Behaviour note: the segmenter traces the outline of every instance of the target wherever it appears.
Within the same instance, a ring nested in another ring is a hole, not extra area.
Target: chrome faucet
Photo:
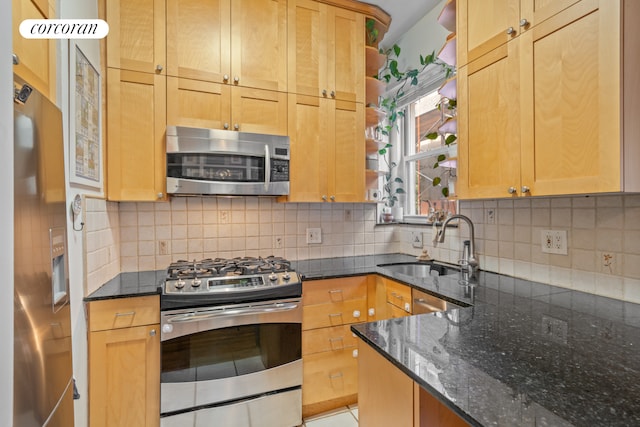
[[[434,239],[434,244],[443,243],[445,238],[446,227],[450,221],[457,219],[465,221],[468,224],[470,233],[470,239],[464,242],[462,257],[458,262],[462,270],[470,272],[472,276],[475,276],[479,266],[475,253],[474,226],[470,218],[460,214],[455,214],[446,219]]]

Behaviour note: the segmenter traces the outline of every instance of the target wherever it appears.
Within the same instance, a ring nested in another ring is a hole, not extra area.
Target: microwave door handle
[[[270,186],[271,176],[271,160],[269,146],[265,144],[265,183],[264,185],[265,191],[268,191]]]
[[[277,304],[260,307],[244,307],[228,309],[217,309],[201,312],[194,312],[181,314],[173,316],[167,319],[167,323],[184,323],[195,322],[225,316],[230,316],[249,315],[269,313],[288,311],[292,310],[298,307],[298,303],[287,303],[283,304]]]

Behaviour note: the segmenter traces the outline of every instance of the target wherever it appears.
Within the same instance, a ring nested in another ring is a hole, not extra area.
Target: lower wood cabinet
[[[470,425],[432,395],[416,383],[407,375],[362,340],[358,340],[359,355],[358,360],[358,416],[360,425],[370,427],[465,427]]]
[[[159,300],[157,295],[96,301],[88,302],[89,356],[89,427],[121,427],[128,426],[155,427],[159,426],[160,402],[160,365]]]

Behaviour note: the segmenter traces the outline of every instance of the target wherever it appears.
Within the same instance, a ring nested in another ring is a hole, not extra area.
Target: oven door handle
[[[267,190],[268,192],[271,181],[271,163],[270,150],[268,145],[265,145],[265,182],[264,186],[266,192]]]
[[[200,321],[225,316],[230,316],[251,315],[289,311],[298,308],[298,303],[279,303],[273,305],[254,307],[250,306],[246,307],[228,308],[213,309],[204,311],[197,311],[172,315],[165,320],[169,323],[184,323]]]

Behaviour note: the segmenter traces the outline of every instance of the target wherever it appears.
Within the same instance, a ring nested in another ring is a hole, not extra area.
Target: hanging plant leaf
[[[432,185],[434,186],[438,186],[441,182],[441,178],[439,177],[435,177],[433,180]]]
[[[446,155],[442,154],[441,154],[437,157],[437,161],[439,162],[443,162],[442,161],[446,160]]]
[[[433,169],[435,169],[439,167],[439,162],[435,162],[433,166]]]
[[[443,187],[441,192],[444,197],[449,197],[449,191],[448,187]]]
[[[445,140],[445,145],[449,145],[456,141],[457,140],[457,136],[455,134],[451,134],[447,136]]]
[[[397,177],[393,180],[398,183],[403,183],[403,180],[399,177]]]
[[[394,52],[396,57],[398,57],[401,51],[401,48],[396,44],[394,44],[393,49]]]
[[[425,135],[425,138],[430,140],[434,140],[438,138],[439,134],[438,133],[434,131],[435,132],[431,132]]]
[[[397,194],[406,194],[404,190],[405,189],[399,188],[397,188],[396,191]]]
[[[387,149],[385,148],[383,148],[378,151],[379,155],[385,155],[387,153]]]

